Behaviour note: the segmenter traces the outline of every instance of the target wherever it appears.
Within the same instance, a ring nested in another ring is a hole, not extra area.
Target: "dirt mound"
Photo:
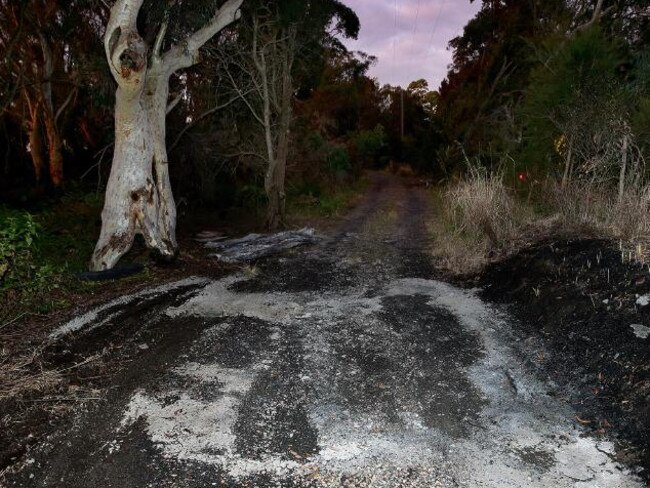
[[[527,249],[501,262],[490,265],[479,279],[486,297],[493,301],[518,304],[515,311],[521,327],[533,336],[542,337],[552,356],[535,362],[559,385],[560,393],[571,400],[578,414],[576,421],[593,428],[595,432],[615,434],[620,440],[618,460],[638,463],[646,469],[640,474],[650,481],[650,339],[648,335],[650,323],[650,268],[628,260],[617,244],[603,240],[548,241]]]

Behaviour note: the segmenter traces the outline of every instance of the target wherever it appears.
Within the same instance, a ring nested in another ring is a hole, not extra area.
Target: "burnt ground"
[[[53,329],[44,353],[48,365],[67,387],[70,406],[58,415],[25,418],[24,430],[34,429],[33,436],[2,438],[0,448],[14,453],[3,461],[1,482],[10,487],[407,487],[572,487],[576,486],[641,487],[637,463],[617,463],[616,438],[607,431],[595,434],[583,423],[585,414],[546,372],[547,339],[529,332],[511,313],[480,298],[476,291],[464,290],[438,280],[428,252],[431,244],[427,224],[431,216],[427,191],[385,174],[374,174],[368,194],[338,229],[313,247],[261,262],[245,271],[228,276],[193,277],[128,294],[81,314]],[[20,406],[10,402],[1,405],[3,418]]]
[[[518,323],[523,333],[542,338],[548,355],[539,363],[542,371],[560,386],[561,394],[569,398],[583,423],[597,435],[615,435],[620,441],[619,459],[642,465],[644,478],[650,480],[650,348],[649,339],[636,336],[632,324],[650,326],[650,307],[643,297],[650,292],[650,268],[629,260],[629,252],[621,251],[618,243],[594,239],[548,241],[521,252],[503,262],[491,265],[480,279],[480,285],[484,287],[483,296],[493,301],[516,304],[510,309],[519,319]]]

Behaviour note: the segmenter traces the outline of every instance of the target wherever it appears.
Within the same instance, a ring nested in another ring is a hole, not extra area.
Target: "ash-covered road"
[[[584,435],[570,407],[553,393],[556,387],[536,377],[530,366],[533,347],[510,327],[507,314],[481,301],[475,294],[432,279],[434,272],[427,254],[429,207],[425,190],[376,174],[373,188],[336,235],[311,248],[265,263],[250,272],[216,281],[196,278],[119,301],[67,325],[93,335],[126,321],[133,307],[156,301],[131,325],[132,329],[163,327],[166,333],[150,344],[109,392],[107,400],[87,406],[69,431],[55,435],[37,451],[28,467],[9,486],[62,487],[443,487],[643,487],[629,471],[612,462],[613,444]]]

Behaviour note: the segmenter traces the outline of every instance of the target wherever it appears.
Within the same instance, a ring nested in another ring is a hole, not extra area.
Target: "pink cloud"
[[[371,68],[371,76],[376,77],[380,83],[405,86],[411,81],[421,78],[427,79],[431,88],[437,88],[446,75],[448,65],[451,61],[451,53],[446,48],[449,40],[461,33],[468,20],[473,17],[480,7],[480,0],[472,3],[468,0],[343,0],[347,5],[354,9],[361,21],[361,29],[358,40],[345,42],[349,49],[362,51],[378,57],[378,63]]]

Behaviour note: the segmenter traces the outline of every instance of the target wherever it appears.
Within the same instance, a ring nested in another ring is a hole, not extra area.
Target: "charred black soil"
[[[638,486],[635,475],[612,461],[608,443],[597,444],[582,428],[587,424],[606,441],[611,431],[636,447],[617,451],[632,467],[644,453],[645,439],[632,431],[647,427],[641,409],[646,396],[635,389],[647,357],[631,347],[638,339],[628,325],[645,323],[645,311],[637,308],[637,296],[646,293],[640,267],[618,265],[619,254],[602,242],[539,246],[490,268],[481,281],[486,296],[496,302],[518,302],[519,326],[470,292],[433,279],[439,274],[429,258],[431,207],[426,190],[410,188],[405,181],[377,173],[368,193],[337,231],[313,247],[260,262],[236,276],[220,279],[193,278],[122,297],[78,320],[63,329],[68,332],[41,350],[44,366],[59,374],[57,397],[39,395],[0,405],[2,411],[24,414],[22,425],[13,414],[5,463],[12,465],[11,486],[124,487],[158,486],[191,487],[390,487],[527,486],[574,486],[577,480],[610,487]],[[42,405],[45,399],[58,408],[63,398],[73,406],[54,414]],[[611,338],[605,325],[614,318],[625,322]],[[36,400],[32,411],[25,407],[27,400]]]
[[[189,298],[202,288],[198,285],[189,285],[177,288],[167,294],[132,300],[121,307],[113,322],[114,326],[70,335],[60,340],[44,344],[40,352],[42,361],[26,366],[30,373],[24,381],[38,381],[42,378],[52,377],[53,386],[45,392],[43,388],[0,400],[2,439],[0,446],[0,471],[24,456],[35,443],[42,443],[52,429],[61,429],[73,419],[69,415],[78,404],[104,404],[105,400],[100,392],[117,384],[125,384],[135,371],[166,356],[169,345],[178,346],[180,340],[190,341],[203,324],[187,323],[182,328],[160,317],[158,313],[161,302],[179,303]],[[103,313],[110,314],[112,308],[106,308]]]
[[[618,244],[603,240],[560,241],[548,241],[525,250],[502,262],[490,265],[479,279],[485,297],[496,302],[517,304],[511,310],[519,319],[518,324],[528,334],[541,339],[552,357],[540,357],[532,359],[559,387],[558,394],[568,398],[578,413],[576,421],[591,428],[597,434],[615,434],[620,441],[619,457],[621,461],[632,462],[645,468],[641,474],[646,480],[650,480],[650,345],[647,339],[637,336],[631,324],[650,326],[650,307],[643,297],[650,292],[650,276],[648,267],[625,259],[625,254],[619,250]]]

